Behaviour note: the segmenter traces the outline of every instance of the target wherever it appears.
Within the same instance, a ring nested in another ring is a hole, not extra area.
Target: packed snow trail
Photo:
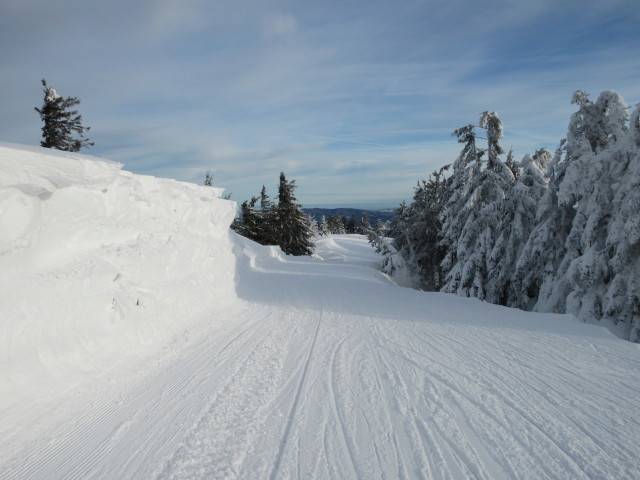
[[[117,478],[193,479],[198,478],[306,478],[561,479],[640,479],[639,346],[617,339],[602,328],[577,323],[569,317],[526,313],[444,294],[428,294],[394,286],[375,269],[375,257],[363,237],[337,236],[321,241],[319,253],[325,260],[285,257],[278,249],[261,247],[236,236],[237,273],[236,286],[240,300],[193,324],[171,345],[142,365],[125,365],[36,408],[14,425],[22,431],[0,438],[0,477],[4,479]]]

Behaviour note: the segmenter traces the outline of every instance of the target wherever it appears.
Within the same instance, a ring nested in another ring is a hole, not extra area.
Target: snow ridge
[[[11,391],[10,385],[62,378],[71,373],[96,374],[109,365],[127,359],[140,358],[169,340],[176,332],[185,327],[182,323],[234,298],[235,259],[231,251],[228,227],[235,214],[235,204],[218,198],[222,190],[125,172],[116,162],[55,150],[0,144],[0,290],[2,294],[0,305],[0,389]],[[0,407],[18,399],[10,396],[0,399]]]

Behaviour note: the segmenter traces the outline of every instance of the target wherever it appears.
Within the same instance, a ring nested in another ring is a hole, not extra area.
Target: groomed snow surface
[[[76,154],[0,144],[0,479],[104,478],[109,479],[291,478],[560,479],[640,479],[640,346],[618,339],[603,328],[579,323],[569,316],[528,313],[446,294],[431,294],[398,287],[376,269],[378,258],[362,236],[333,236],[319,241],[317,258],[287,257],[276,247],[263,247],[228,232],[236,205],[219,198],[220,190],[127,173],[117,164]]]

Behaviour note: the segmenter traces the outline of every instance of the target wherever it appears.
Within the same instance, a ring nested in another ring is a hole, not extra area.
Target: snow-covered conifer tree
[[[628,132],[620,148],[616,163],[612,167],[612,189],[614,194],[611,206],[613,217],[610,222],[606,243],[608,247],[609,282],[603,301],[603,317],[615,324],[621,324],[625,335],[629,340],[640,343],[640,103],[631,116]]]
[[[463,274],[462,267],[469,257],[469,246],[461,236],[468,220],[473,213],[479,201],[476,197],[479,192],[478,188],[481,176],[481,158],[484,152],[476,146],[476,135],[473,125],[468,125],[453,132],[453,136],[458,137],[458,142],[464,144],[463,149],[453,165],[453,174],[450,180],[450,195],[443,211],[443,222],[440,243],[445,252],[441,266],[445,276],[442,291],[450,293],[461,293],[469,285],[463,285]]]
[[[361,216],[361,218],[357,228],[357,232],[364,235],[368,235],[369,231],[371,230],[371,226],[369,220],[367,212],[363,212]]]
[[[318,223],[313,216],[309,214],[304,214],[306,215],[308,224],[312,234],[314,238],[317,237],[321,236],[320,228]]]
[[[586,152],[569,165],[564,179],[559,188],[558,201],[560,206],[573,207],[575,211],[570,231],[565,243],[566,251],[558,272],[557,284],[563,294],[567,291],[565,311],[584,319],[600,319],[602,315],[602,304],[609,276],[608,267],[609,247],[607,243],[608,228],[612,215],[613,183],[619,183],[620,178],[612,178],[611,170],[621,159],[622,153],[617,141],[623,138],[626,130],[627,106],[617,93],[609,91],[601,94],[596,102],[591,105],[585,119],[584,128],[579,132],[585,136],[582,142]]]
[[[403,233],[407,226],[409,208],[404,200],[403,200],[399,206],[395,211],[395,213],[391,220],[389,230],[387,234],[390,238],[395,238]]]
[[[284,172],[281,172],[278,193],[278,204],[276,208],[277,214],[277,229],[280,247],[286,254],[297,255],[311,255],[315,247],[313,234],[309,222],[300,205],[296,203],[296,199],[294,193],[296,187],[295,180],[289,181],[286,178]]]
[[[330,230],[329,225],[326,218],[325,219],[325,215],[322,215],[321,220],[319,224],[319,234],[322,236],[327,236],[331,233]]]
[[[537,300],[534,310],[539,311],[566,312],[568,307],[572,313],[591,311],[594,316],[599,316],[600,293],[590,297],[594,300],[588,301],[589,305],[582,303],[583,288],[576,289],[578,283],[591,283],[595,265],[587,266],[592,259],[576,260],[585,253],[585,247],[597,243],[594,237],[582,239],[588,216],[593,225],[606,220],[608,206],[604,204],[596,205],[610,196],[606,185],[610,180],[608,161],[611,157],[617,139],[624,135],[624,127],[626,116],[624,102],[613,92],[604,92],[596,103],[592,103],[585,92],[579,90],[574,93],[572,102],[580,107],[572,116],[569,124],[566,142],[563,146],[564,157],[557,156],[551,164],[552,172],[549,195],[540,205],[547,210],[538,212],[539,222],[529,241],[544,246],[546,252],[535,260],[545,265]],[[603,276],[600,268],[596,276]],[[541,250],[536,247],[527,250]]]
[[[260,226],[260,219],[258,213],[253,209],[257,201],[257,197],[252,197],[251,201],[244,201],[241,205],[241,214],[239,222],[235,224],[235,229],[237,232],[245,237],[262,244],[262,238]]]
[[[491,255],[502,231],[505,229],[504,200],[515,181],[513,174],[500,160],[498,155],[503,152],[498,140],[503,136],[502,123],[495,112],[483,112],[479,124],[487,129],[488,149],[487,165],[484,171],[480,170],[478,157],[469,184],[459,190],[466,194],[455,201],[464,200],[459,211],[452,210],[455,204],[449,204],[448,215],[463,217],[464,221],[459,220],[449,226],[461,226],[459,233],[455,255],[455,262],[446,278],[444,291],[465,296],[470,296],[497,302],[501,301],[504,287],[494,285],[498,278],[496,271],[488,272],[491,268],[495,269],[497,264],[490,262]],[[455,240],[451,233],[456,229],[445,229],[443,237],[444,241]],[[475,137],[471,146],[468,139],[463,153],[475,146]],[[463,138],[471,133],[467,130],[463,132]],[[451,259],[454,255],[449,255],[445,262]]]
[[[347,223],[345,229],[346,229],[346,233],[351,234],[357,233],[357,224],[355,216],[355,214],[352,214]]]
[[[536,223],[536,214],[538,203],[547,189],[547,182],[543,172],[551,159],[551,152],[541,149],[532,156],[527,154],[517,167],[519,178],[503,199],[487,207],[490,212],[496,214],[499,218],[494,235],[496,239],[487,261],[488,280],[486,287],[486,300],[497,304],[526,307],[529,303],[522,298],[527,295],[522,293],[522,277],[516,274],[516,266],[528,238]]]
[[[519,178],[520,172],[520,165],[516,162],[514,161],[513,150],[514,149],[510,149],[507,155],[507,157],[504,163],[506,167],[510,169],[513,175],[516,180]]]
[[[91,127],[82,127],[82,115],[78,114],[77,110],[68,110],[81,102],[77,97],[70,97],[64,98],[57,94],[56,90],[48,86],[45,79],[41,79],[44,91],[44,102],[42,108],[35,108],[44,123],[42,130],[43,139],[41,142],[41,147],[50,148],[66,151],[76,152],[87,146],[95,145],[87,139],[83,138],[85,133]],[[74,132],[80,138],[73,138]]]
[[[374,229],[373,229],[376,235],[381,236],[384,234],[384,225],[381,219],[379,218],[377,218],[375,224]]]

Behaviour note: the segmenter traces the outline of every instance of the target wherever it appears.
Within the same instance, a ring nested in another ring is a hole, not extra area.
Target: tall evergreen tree
[[[500,160],[498,155],[503,152],[498,140],[502,137],[502,123],[494,112],[483,112],[479,124],[487,129],[488,153],[486,169],[480,170],[478,158],[468,187],[463,187],[462,191],[467,195],[460,198],[465,200],[461,211],[451,210],[452,204],[448,205],[447,216],[464,217],[464,224],[458,219],[456,226],[461,226],[455,253],[456,260],[447,276],[443,291],[483,299],[487,298],[491,301],[498,301],[496,297],[498,291],[502,291],[503,287],[497,288],[493,284],[497,276],[489,272],[492,267],[491,254],[504,226],[503,203],[515,180],[513,174]],[[444,238],[451,238],[451,232],[445,232]]]
[[[296,187],[295,180],[289,181],[286,178],[284,172],[281,172],[278,193],[278,204],[276,208],[277,228],[280,248],[287,254],[296,255],[311,255],[315,248],[313,232],[306,216],[301,209],[301,205],[297,204],[294,192]]]
[[[326,215],[322,215],[321,220],[319,224],[319,234],[322,236],[327,236],[331,233],[330,229],[329,224],[325,216]]]
[[[381,219],[377,217],[376,222],[374,228],[374,233],[379,236],[382,236],[384,233],[384,225]]]
[[[404,201],[397,211],[394,224],[397,234],[390,244],[375,231],[369,233],[369,241],[383,257],[380,270],[397,278],[401,275],[403,284],[431,291],[437,291],[442,283],[441,263],[443,258],[444,249],[439,243],[438,237],[442,223],[442,211],[449,193],[447,182],[443,174],[450,166],[446,166],[433,173],[429,180],[420,182],[416,186],[412,204],[407,207]]]
[[[330,233],[335,234],[344,234],[346,233],[342,215],[336,214],[334,215],[330,215],[328,221],[327,221]]]
[[[491,252],[487,260],[487,274],[488,278],[485,288],[485,299],[493,303],[511,306],[518,306],[523,300],[519,295],[521,291],[514,278],[514,272],[525,243],[536,223],[536,214],[538,202],[546,190],[547,186],[543,171],[551,158],[551,153],[546,150],[539,150],[534,156],[526,155],[518,167],[522,172],[513,187],[505,192],[505,197],[497,200],[487,208],[486,214],[490,222],[495,224]]]
[[[395,213],[390,222],[390,227],[388,233],[388,237],[395,238],[403,234],[409,220],[408,213],[409,215],[409,208],[404,199],[399,206],[395,211]]]
[[[631,116],[629,128],[612,169],[612,180],[618,184],[612,184],[614,194],[611,209],[614,214],[609,226],[606,242],[608,249],[609,282],[603,301],[603,317],[615,324],[622,324],[627,339],[640,343],[640,103]]]
[[[259,216],[254,207],[258,199],[257,197],[252,197],[251,201],[244,201],[241,205],[241,215],[240,220],[235,226],[235,230],[240,234],[250,239],[259,243],[263,242]]]
[[[92,146],[95,144],[87,139],[83,138],[85,133],[91,127],[82,127],[82,116],[75,110],[69,110],[81,101],[75,97],[62,98],[55,90],[47,85],[46,80],[42,78],[42,82],[44,93],[44,102],[42,108],[35,108],[44,123],[42,130],[43,139],[41,142],[41,147],[57,149],[65,151],[76,152],[87,146]],[[73,138],[75,133],[79,138]]]
[[[371,230],[371,226],[369,220],[368,215],[366,212],[362,212],[361,218],[357,228],[357,232],[363,235],[368,235],[369,231]]]
[[[347,223],[345,229],[347,234],[352,234],[357,233],[357,223],[356,221],[355,214],[352,214]]]
[[[482,170],[481,159],[485,151],[476,146],[476,135],[473,125],[468,125],[454,131],[452,135],[458,137],[458,142],[464,144],[462,151],[453,165],[453,174],[450,180],[450,195],[443,211],[443,222],[440,242],[445,251],[442,263],[442,270],[445,275],[443,291],[450,293],[462,293],[463,289],[469,289],[468,279],[463,279],[463,272],[462,268],[469,256],[469,240],[462,237],[463,231],[468,220],[475,212],[479,204],[479,188]]]
[[[574,225],[578,205],[587,184],[578,172],[582,167],[571,167],[576,162],[583,166],[589,165],[606,144],[607,135],[601,124],[602,116],[598,106],[594,105],[584,91],[579,90],[574,93],[571,103],[578,105],[578,110],[572,115],[569,123],[566,141],[561,142],[561,149],[550,165],[552,169],[549,190],[541,203],[538,213],[539,222],[528,241],[535,242],[534,248],[526,248],[525,252],[529,250],[541,250],[538,246],[543,245],[544,251],[534,260],[539,264],[538,269],[543,265],[543,274],[534,310],[539,311],[564,313],[566,309],[566,302],[572,288],[567,276],[571,263],[581,255],[579,237]]]
[[[520,172],[520,165],[516,162],[514,160],[513,149],[511,148],[508,153],[505,162],[505,166],[510,169],[513,175],[516,180],[519,178]]]
[[[488,147],[486,151],[487,153],[487,159],[486,170],[496,170],[496,166],[494,165],[498,160],[500,154],[505,153],[499,142],[503,135],[503,125],[495,112],[490,112],[486,111],[481,115],[480,122],[480,126],[486,129],[487,133],[487,139]]]
[[[587,121],[593,126],[585,131],[595,141],[589,141],[590,151],[574,161],[568,168],[564,181],[560,186],[558,200],[561,205],[574,207],[575,213],[569,234],[565,242],[567,253],[560,266],[558,282],[565,285],[569,292],[566,298],[565,311],[582,318],[600,319],[603,314],[603,299],[610,274],[608,270],[608,259],[611,249],[607,242],[609,226],[612,217],[617,213],[612,210],[614,190],[619,183],[620,178],[612,178],[612,171],[620,161],[623,154],[620,148],[626,129],[627,107],[622,99],[617,93],[608,91],[602,93],[592,107]]]
[[[278,245],[280,240],[279,238],[277,222],[277,212],[268,194],[265,186],[263,185],[260,193],[259,200],[260,207],[258,211],[259,223],[260,239],[259,243],[266,245]]]

